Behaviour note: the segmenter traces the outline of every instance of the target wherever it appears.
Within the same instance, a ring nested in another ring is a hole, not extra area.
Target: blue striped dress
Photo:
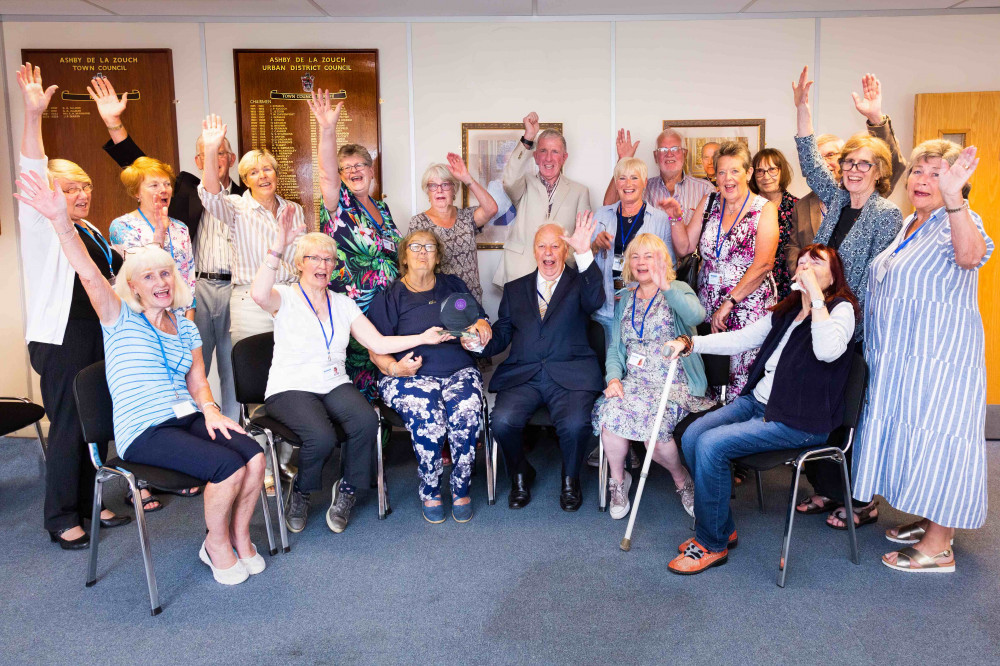
[[[106,362],[106,375],[113,403],[113,417],[116,449],[120,457],[127,459],[126,451],[131,443],[148,428],[175,417],[173,405],[184,400],[194,403],[186,384],[186,376],[193,362],[191,350],[203,346],[196,324],[182,316],[176,318],[179,335],[171,335],[154,328],[122,302],[119,318],[111,325],[102,325]]]
[[[985,435],[986,380],[984,330],[978,307],[978,270],[964,270],[956,264],[948,215],[940,207],[894,256],[914,215],[909,218],[890,246],[878,255],[870,267],[864,329],[866,359],[871,371],[867,402],[859,425],[860,436],[854,454],[855,498],[866,503],[878,493],[898,510],[923,517],[949,528],[978,528],[983,524],[987,510]],[[971,214],[988,247],[979,268],[988,260],[995,246],[986,234],[980,216]]]

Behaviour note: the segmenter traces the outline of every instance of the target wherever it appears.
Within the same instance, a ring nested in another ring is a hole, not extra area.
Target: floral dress
[[[462,279],[479,302],[482,302],[483,294],[480,281],[477,248],[475,236],[480,230],[475,223],[474,214],[478,206],[458,209],[455,224],[449,228],[442,227],[436,224],[424,213],[419,213],[411,218],[408,231],[427,230],[434,232],[441,241],[444,251],[440,268],[441,272],[458,276]]]
[[[169,224],[164,242],[164,248],[174,259],[181,277],[189,287],[194,300],[195,294],[196,273],[193,248],[188,228],[185,224],[174,218],[169,218]],[[154,230],[152,225],[138,209],[119,217],[112,221],[109,228],[109,238],[111,245],[121,249],[123,254],[125,250],[153,243]],[[197,304],[193,299],[191,306],[176,309],[174,314],[183,314],[186,310],[195,308]]]
[[[398,275],[398,247],[401,237],[393,221],[388,206],[382,201],[373,201],[382,219],[374,221],[343,182],[340,190],[337,210],[332,213],[323,204],[320,209],[320,229],[337,242],[337,268],[332,275],[329,287],[336,292],[344,293],[357,303],[362,312],[366,312],[374,296],[388,286]],[[376,369],[364,347],[352,337],[348,345],[345,367],[354,384],[371,403],[377,396]]]
[[[783,192],[778,211],[779,239],[774,265],[772,272],[775,281],[777,292],[776,299],[781,300],[791,292],[791,281],[793,272],[788,266],[788,246],[796,230],[795,215],[795,205],[799,199],[787,191]]]
[[[706,321],[710,322],[713,314],[721,305],[725,298],[740,281],[754,260],[756,234],[760,213],[768,200],[758,195],[751,195],[747,211],[733,226],[728,234],[721,232],[722,197],[715,198],[708,220],[703,228],[699,248],[703,260],[698,283],[698,297],[707,314]],[[773,277],[768,275],[758,288],[734,307],[726,323],[729,330],[739,330],[768,314],[768,308],[777,302]],[[730,402],[737,397],[748,379],[749,369],[756,357],[757,349],[731,356],[730,365],[730,380],[727,387],[726,402]]]
[[[649,311],[640,329],[644,334],[642,339],[630,323],[631,302],[626,305],[625,318],[621,326],[621,340],[625,345],[629,357],[640,355],[645,357],[642,369],[628,364],[622,383],[625,396],[599,400],[594,409],[592,420],[597,431],[604,428],[615,434],[630,440],[646,442],[652,437],[652,429],[670,362],[662,354],[663,345],[675,337],[675,328],[670,309],[662,295],[657,293],[651,306],[648,299],[638,299],[635,304],[636,318],[649,307]],[[682,365],[678,363],[658,438],[661,443],[670,439],[677,424],[690,412],[707,410],[714,404],[712,400],[690,395],[688,388],[688,381]],[[626,298],[637,299],[636,289]]]

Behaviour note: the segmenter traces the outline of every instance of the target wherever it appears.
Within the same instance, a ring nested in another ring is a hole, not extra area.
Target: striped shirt
[[[661,176],[648,179],[643,198],[650,205],[657,206],[660,200],[673,196],[681,205],[684,212],[684,224],[688,225],[695,210],[705,196],[716,189],[709,181],[684,174],[675,187],[673,195],[668,190]]]
[[[141,315],[134,312],[125,304],[121,304],[119,318],[111,325],[102,325],[106,363],[106,376],[113,403],[114,431],[117,453],[123,457],[130,444],[147,429],[175,417],[173,406],[185,400],[195,404],[186,385],[186,376],[192,365],[192,350],[203,346],[196,324],[183,317],[176,317],[179,335],[171,335],[157,329]]]
[[[189,309],[196,308],[197,304],[195,297],[195,265],[192,244],[187,225],[173,218],[169,218],[169,223],[163,245],[164,250],[170,253],[176,264],[181,277],[189,287],[193,301],[191,306],[180,308],[174,312],[182,313]],[[153,243],[155,233],[151,224],[136,210],[114,219],[109,228],[109,237],[111,245],[121,249],[123,255],[125,250]]]
[[[233,287],[251,284],[260,265],[279,232],[279,226],[275,215],[252,197],[250,190],[246,190],[241,196],[227,193],[211,194],[199,183],[198,192],[206,211],[220,219],[229,229],[233,249],[231,270]],[[296,243],[292,242],[284,251],[276,277],[276,283],[293,283],[296,279],[293,261]],[[278,218],[286,206],[294,206],[294,222],[296,226],[304,225],[304,214],[300,205],[275,195],[279,204],[277,214]]]
[[[232,259],[231,255],[232,251],[229,229],[223,221],[205,209],[202,214],[197,236],[194,240],[195,248],[195,263],[197,272],[228,274],[231,270]],[[231,191],[232,181],[229,187],[222,188],[222,193],[228,195]]]

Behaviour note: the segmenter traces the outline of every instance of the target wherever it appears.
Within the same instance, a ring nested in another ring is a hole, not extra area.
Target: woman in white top
[[[40,376],[41,397],[50,426],[47,443],[44,515],[44,526],[53,542],[68,550],[86,548],[90,539],[82,527],[84,518],[90,518],[95,471],[89,460],[73,398],[72,385],[77,372],[104,358],[100,323],[72,266],[59,250],[59,238],[47,219],[27,204],[19,204],[18,219],[25,280],[26,314],[26,340],[32,367]],[[50,180],[59,177],[70,218],[86,248],[104,277],[111,279],[122,265],[122,257],[113,250],[98,230],[86,220],[94,187],[89,176],[75,162],[45,157],[40,121],[57,86],[43,87],[40,69],[27,63],[17,71],[17,80],[23,95],[25,116],[20,159],[21,172],[47,173]],[[105,508],[101,514],[102,527],[114,527],[131,522],[128,516],[117,516]],[[106,443],[100,454],[106,455]]]
[[[386,337],[380,334],[350,297],[327,289],[337,258],[336,242],[327,234],[311,233],[299,238],[303,228],[288,209],[279,219],[280,230],[262,262],[250,290],[254,301],[274,318],[274,353],[265,396],[268,414],[286,425],[302,439],[298,473],[284,517],[288,529],[296,533],[305,528],[310,502],[309,494],[321,489],[323,466],[339,440],[334,423],[344,431],[347,440],[341,442],[344,477],[334,484],[331,505],[326,515],[327,526],[336,534],[345,531],[359,489],[368,487],[378,424],[374,411],[349,378],[345,366],[347,346],[351,337],[378,354],[391,354],[425,344],[435,344],[452,338],[431,327],[420,335]],[[298,237],[293,263],[300,280],[292,285],[275,285],[276,261]]]

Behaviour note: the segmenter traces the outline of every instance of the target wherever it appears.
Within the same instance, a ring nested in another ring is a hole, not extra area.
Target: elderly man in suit
[[[595,227],[592,212],[578,214],[574,234],[568,238],[560,225],[549,223],[538,229],[534,237],[534,255],[538,269],[505,285],[492,339],[482,353],[487,356],[496,355],[511,345],[510,355],[496,370],[488,389],[498,393],[491,418],[493,435],[501,447],[512,482],[508,507],[518,509],[529,504],[535,471],[524,456],[522,431],[535,411],[544,405],[548,408],[558,436],[563,463],[560,505],[564,511],[576,511],[582,503],[579,472],[586,445],[592,435],[591,413],[596,397],[603,389],[603,379],[597,356],[590,346],[585,333],[591,316],[605,301],[603,279],[589,246]],[[570,247],[576,255],[576,269],[565,265]]]
[[[590,209],[590,196],[588,188],[567,178],[562,171],[568,156],[566,141],[562,134],[555,130],[546,130],[539,133],[538,113],[530,112],[523,120],[525,130],[520,142],[511,154],[503,172],[503,188],[516,209],[517,214],[510,227],[500,263],[494,277],[494,284],[500,286],[531,273],[536,267],[530,244],[540,226],[551,223],[559,225],[567,233],[572,233],[577,214]],[[531,157],[538,170],[535,175]]]

